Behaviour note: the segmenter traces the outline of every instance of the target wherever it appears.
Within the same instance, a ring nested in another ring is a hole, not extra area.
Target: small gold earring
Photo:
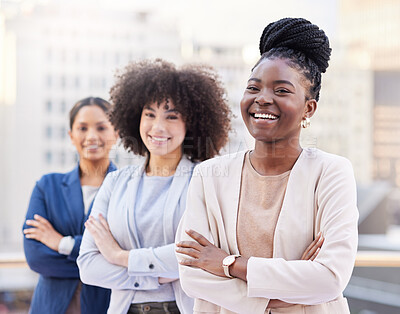
[[[301,121],[301,124],[302,128],[307,128],[309,127],[311,123],[310,118],[306,117]]]

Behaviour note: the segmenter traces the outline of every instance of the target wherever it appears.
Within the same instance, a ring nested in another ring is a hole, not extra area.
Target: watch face
[[[233,256],[229,256],[225,258],[224,263],[226,265],[230,265],[235,261],[235,257]]]

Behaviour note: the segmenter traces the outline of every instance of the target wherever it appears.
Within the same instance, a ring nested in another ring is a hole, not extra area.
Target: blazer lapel
[[[126,206],[128,214],[127,221],[127,228],[132,232],[128,232],[129,236],[129,240],[132,248],[140,248],[140,245],[138,241],[139,238],[137,232],[136,224],[134,220],[135,216],[135,205],[138,188],[148,159],[144,159],[139,167],[135,167],[130,179],[127,184],[127,192],[126,202],[124,206]]]
[[[80,234],[82,230],[78,230],[79,226],[83,227],[84,213],[84,207],[81,186],[79,176],[79,163],[78,166],[73,170],[65,175],[63,179],[61,188],[64,199],[67,206],[67,210],[70,217],[73,223],[67,224],[74,230],[71,230],[71,234]]]
[[[165,245],[174,241],[175,237],[174,222],[175,209],[178,205],[180,199],[185,188],[189,183],[194,166],[194,163],[187,159],[188,158],[184,155],[180,161],[177,167],[176,171],[174,175],[173,180],[169,189],[163,211],[164,241]]]
[[[313,208],[313,204],[308,203],[309,199],[306,195],[313,195],[310,189],[310,178],[308,160],[315,157],[312,156],[313,152],[304,148],[293,167],[290,174],[281,210],[277,223],[274,235],[273,257],[282,257],[289,260],[298,258],[302,254],[304,249],[301,243],[311,243],[313,227],[312,211],[307,209]]]
[[[226,208],[235,211],[233,215],[226,215],[226,219],[228,219],[227,225],[229,226],[228,234],[234,235],[234,237],[230,239],[235,243],[233,247],[236,251],[231,254],[239,254],[239,251],[237,241],[237,224],[239,204],[240,194],[242,179],[242,173],[245,155],[247,151],[243,151],[237,153],[234,160],[228,170],[228,172],[226,175],[230,178],[227,180],[226,191],[232,196],[229,200]]]
[[[117,170],[117,168],[115,164],[110,161],[110,163],[107,170],[106,175],[110,172]],[[85,217],[85,221],[87,220],[91,212],[95,198],[94,197],[89,207],[88,213],[87,213]],[[83,225],[82,223],[82,227],[83,228]],[[82,231],[84,230],[82,229]]]

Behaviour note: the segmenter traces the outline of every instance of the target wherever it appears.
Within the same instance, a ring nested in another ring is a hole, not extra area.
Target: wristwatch
[[[230,275],[229,270],[229,266],[230,266],[235,262],[236,258],[240,257],[242,255],[232,255],[225,257],[223,260],[223,268],[225,275],[229,278],[234,278]]]

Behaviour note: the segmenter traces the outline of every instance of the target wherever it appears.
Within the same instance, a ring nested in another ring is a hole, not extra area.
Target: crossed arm
[[[177,243],[176,252],[182,254],[186,257],[178,262],[182,265],[199,268],[217,276],[226,277],[224,273],[222,265],[223,259],[229,255],[223,250],[214,245],[199,233],[193,230],[187,230],[186,233],[195,241],[182,241]],[[247,282],[247,266],[248,258],[241,256],[240,255],[230,267],[229,273],[233,276]],[[302,255],[301,260],[314,260],[318,254],[324,241],[322,233],[319,233],[315,240],[309,245]],[[293,305],[276,299],[270,300],[269,305],[270,308],[285,307]]]
[[[130,251],[122,249],[114,238],[111,232],[108,224],[106,220],[101,213],[97,221],[92,215],[85,223],[85,226],[92,236],[98,249],[105,259],[110,263],[115,265],[124,267],[128,268],[129,262],[129,255]],[[158,282],[162,284],[170,282],[177,280],[177,278],[171,278],[159,277]]]

